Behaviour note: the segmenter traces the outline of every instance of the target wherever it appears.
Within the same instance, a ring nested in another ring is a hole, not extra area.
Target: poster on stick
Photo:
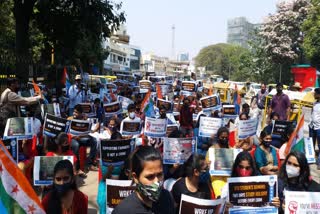
[[[3,137],[4,140],[9,139],[17,139],[15,138],[22,139],[31,139],[34,133],[33,132],[34,128],[32,127],[34,126],[33,119],[32,117],[16,117],[14,118],[9,118],[7,121]]]
[[[89,120],[74,120],[76,119],[72,120],[71,119],[69,132],[73,135],[85,135],[90,133],[91,131],[91,121]]]
[[[225,205],[225,200],[223,199],[211,200],[201,199],[189,196],[182,194],[180,203],[179,214],[203,214],[201,213],[208,214],[218,214],[223,213],[224,203]]]
[[[222,126],[222,119],[218,118],[206,117],[200,117],[199,134],[199,136],[204,137],[211,137],[215,135],[220,127]]]
[[[69,127],[70,121],[69,121],[66,119],[52,115],[47,113],[45,117],[43,129],[43,134],[47,136],[54,137],[60,133],[61,132],[67,132]]]
[[[117,140],[111,140],[101,139],[100,144],[100,156],[102,160],[103,165],[107,166],[108,165],[119,165],[123,164],[126,159],[127,159],[131,152],[134,148],[134,144],[135,140],[129,139],[123,140],[125,139]]]
[[[228,118],[234,118],[238,116],[236,113],[236,110],[235,105],[223,105],[223,117]]]
[[[173,164],[177,163],[182,164],[188,159],[195,150],[195,139],[193,138],[164,138],[163,157],[163,163],[166,164]]]
[[[209,158],[210,162],[211,162],[209,171],[211,175],[228,176],[230,177],[233,164],[236,157],[242,150],[243,149],[236,149],[218,148],[220,149],[214,148],[209,148]]]
[[[259,176],[239,177],[227,178],[229,193],[228,197],[228,201],[235,206],[247,206],[260,207],[269,205],[273,198],[277,196],[277,175],[267,175],[263,176]]]
[[[134,121],[124,120],[121,122],[120,133],[123,135],[137,135],[141,133],[141,123],[138,121]]]
[[[114,208],[124,199],[134,192],[136,188],[136,186],[134,185],[132,180],[118,180],[106,179],[106,183],[107,205],[107,214],[111,214]]]
[[[290,191],[286,191],[284,192],[285,196],[285,214],[309,214],[320,213],[320,200],[319,202],[320,196],[320,192],[308,192]]]
[[[220,104],[220,101],[218,97],[219,96],[213,95],[209,96],[208,96],[200,99],[200,100],[202,107],[203,111],[207,110],[211,110],[217,108],[217,110]]]
[[[109,116],[115,116],[113,115],[121,113],[122,110],[120,102],[116,101],[118,102],[114,102],[106,104],[103,105],[105,111],[105,115],[106,117]]]
[[[246,139],[247,137],[254,136],[256,134],[257,130],[257,125],[258,123],[257,118],[252,118],[254,119],[244,120],[239,120],[238,127],[238,138],[241,139]]]
[[[157,99],[157,108],[161,108],[159,107],[164,106],[166,110],[166,113],[172,113],[173,111],[173,103],[170,101],[165,100],[161,99]]]
[[[148,117],[146,117],[145,120],[144,134],[147,136],[154,137],[164,137],[166,136],[167,124],[167,119],[159,119]]]

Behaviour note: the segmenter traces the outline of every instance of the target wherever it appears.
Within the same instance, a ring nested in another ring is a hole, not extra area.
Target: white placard
[[[320,192],[306,192],[290,191],[286,191],[284,192],[285,196],[285,214],[299,214],[320,213]]]
[[[304,138],[305,153],[307,160],[309,164],[312,163],[316,163],[315,154],[315,152],[313,144],[313,139],[311,137],[308,137]]]
[[[146,117],[145,122],[144,133],[146,136],[155,137],[164,137],[166,136],[167,124],[167,119],[158,119],[154,118]]]
[[[189,196],[182,194],[180,203],[179,214],[204,214],[223,213],[224,206],[225,202],[225,199],[209,200],[205,199],[201,199]]]
[[[201,117],[200,119],[199,132],[199,136],[204,137],[211,137],[216,134],[218,130],[222,125],[222,119],[218,118],[205,117]]]
[[[257,126],[257,118],[252,118],[254,119],[244,120],[239,120],[238,127],[238,138],[241,139],[246,139],[247,137],[254,136],[256,134]]]

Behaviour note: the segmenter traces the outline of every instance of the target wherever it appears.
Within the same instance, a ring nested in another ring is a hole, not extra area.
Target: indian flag
[[[299,151],[304,153],[305,152],[304,145],[304,135],[303,131],[304,127],[304,115],[302,115],[295,130],[290,137],[290,138],[286,147],[285,153],[286,155],[291,151]]]
[[[3,214],[26,214],[46,214],[42,207],[40,201],[38,197],[31,186],[29,182],[20,169],[19,169],[9,153],[2,142],[0,140],[0,213]]]

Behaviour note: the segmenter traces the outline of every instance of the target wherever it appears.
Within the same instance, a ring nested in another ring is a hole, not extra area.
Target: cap
[[[293,86],[292,84],[292,87],[301,89],[302,88],[300,82],[295,82]]]

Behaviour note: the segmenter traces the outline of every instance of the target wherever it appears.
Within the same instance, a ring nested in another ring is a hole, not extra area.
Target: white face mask
[[[300,175],[300,169],[290,165],[286,165],[286,170],[288,177],[288,178],[292,178],[297,177]]]
[[[130,112],[129,115],[130,118],[133,119],[135,118],[135,112]]]

